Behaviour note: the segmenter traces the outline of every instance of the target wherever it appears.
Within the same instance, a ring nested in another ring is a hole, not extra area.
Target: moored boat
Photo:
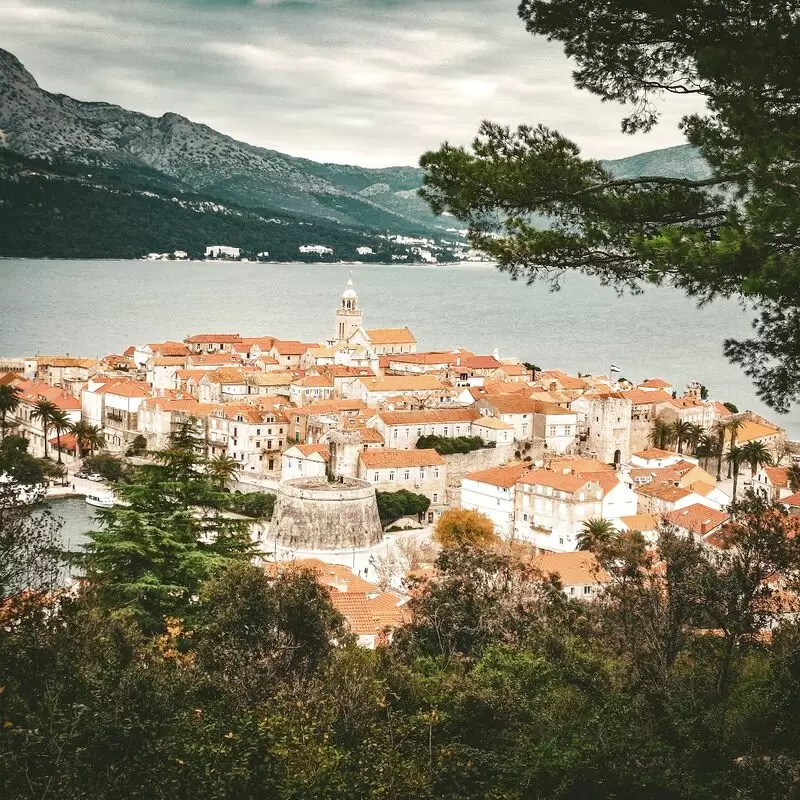
[[[99,492],[95,493],[86,494],[85,502],[90,505],[102,508],[112,508],[116,503],[116,498],[113,492]]]

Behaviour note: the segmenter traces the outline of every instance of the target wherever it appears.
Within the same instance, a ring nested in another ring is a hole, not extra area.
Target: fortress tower
[[[358,297],[353,287],[352,272],[341,298],[341,302],[336,314],[336,344],[345,344],[361,328],[363,315],[358,303]]]

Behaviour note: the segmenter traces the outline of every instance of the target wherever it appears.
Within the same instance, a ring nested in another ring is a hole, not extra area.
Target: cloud
[[[469,143],[484,117],[511,125],[542,122],[575,139],[589,156],[616,157],[682,142],[675,123],[692,106],[673,99],[663,124],[652,134],[631,138],[618,133],[622,109],[573,89],[570,64],[557,46],[529,36],[516,16],[514,0],[175,0],[169,2],[104,0],[7,0],[0,9],[0,45],[16,53],[44,88],[84,99],[109,101],[157,116],[171,110],[254,144],[319,160],[370,165],[415,164],[421,153],[444,142]]]

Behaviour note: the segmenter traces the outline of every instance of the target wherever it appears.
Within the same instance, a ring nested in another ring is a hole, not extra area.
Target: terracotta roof
[[[651,391],[647,391],[640,389],[633,389],[619,393],[623,399],[627,399],[631,401],[632,405],[647,405],[665,402],[673,402],[671,395],[661,390]]]
[[[489,396],[485,399],[497,413],[504,414],[515,414],[522,413],[533,414],[542,404],[538,401],[533,400],[528,397],[517,394],[501,394]]]
[[[60,437],[60,446],[62,450],[71,451],[75,451],[77,447],[77,436],[73,433],[63,433]],[[58,446],[59,436],[49,439],[49,443],[54,446]]]
[[[361,435],[361,439],[362,443],[384,443],[384,438],[379,431],[375,428],[363,426],[359,426],[359,427],[351,429],[359,432]]]
[[[136,348],[136,347],[132,345],[128,347],[123,351],[123,355],[127,357],[131,357],[135,354]]]
[[[21,380],[16,384],[21,391],[19,398],[22,403],[33,405],[40,399],[46,399],[52,402],[60,409],[66,411],[81,410],[81,404],[79,399],[60,388],[51,386],[47,383]]]
[[[416,339],[408,328],[405,327],[396,329],[367,329],[366,333],[373,345],[388,344],[411,344],[416,343]]]
[[[388,449],[369,449],[360,454],[361,461],[369,469],[433,466],[443,465],[445,461],[434,449],[416,449],[410,450]]]
[[[513,430],[513,425],[505,422],[499,418],[487,415],[478,415],[478,417],[473,420],[473,425],[495,430]]]
[[[779,429],[771,425],[764,424],[753,420],[746,420],[736,435],[737,444],[741,444],[766,437],[773,436],[780,433]]]
[[[244,385],[246,382],[245,372],[244,374],[241,369],[234,367],[229,367],[225,368],[221,368],[211,371],[207,371],[201,380],[204,380],[209,383],[220,384]]]
[[[296,386],[312,388],[333,388],[333,383],[330,378],[320,375],[308,375],[293,381],[292,385]]]
[[[38,367],[44,367],[67,368],[71,367],[88,368],[93,366],[98,363],[97,359],[66,356],[37,356],[33,359],[37,362]]]
[[[519,463],[506,466],[472,472],[465,475],[463,479],[487,484],[502,488],[510,488],[515,485],[522,476],[526,472],[530,469],[530,465],[526,463]]]
[[[499,360],[490,355],[482,356],[478,355],[461,359],[461,363],[457,367],[461,367],[469,369],[498,369],[504,366]]]
[[[658,498],[668,502],[675,502],[685,498],[694,493],[692,490],[673,485],[657,483],[657,484],[652,483],[641,486],[637,486],[634,490],[638,493]]]
[[[317,368],[321,374],[326,375],[332,378],[357,377],[375,377],[374,371],[367,367],[360,367],[344,365],[335,365],[324,365]]]
[[[185,364],[185,357],[171,357],[173,356],[165,357],[154,356],[149,359],[148,363],[150,363],[154,366],[172,366],[180,368]]]
[[[660,460],[677,456],[680,460],[680,456],[674,452],[655,448],[651,448],[646,450],[636,452],[631,454],[645,460]]]
[[[213,354],[192,354],[186,358],[186,362],[194,366],[233,366],[241,363],[241,357],[233,353],[215,353]]]
[[[780,502],[785,505],[790,506],[800,506],[800,491],[787,497],[783,498]]]
[[[559,370],[548,370],[538,373],[539,380],[543,381],[549,381],[554,380],[561,384],[564,389],[584,389],[588,388],[588,384],[583,379],[571,376]]]
[[[610,465],[596,459],[568,456],[551,459],[547,467],[554,472],[592,473],[607,472],[613,474],[615,469]]]
[[[185,356],[191,354],[188,348],[184,343],[170,342],[154,345],[149,345],[154,352],[158,351],[160,355],[165,357],[172,356],[172,357]]]
[[[437,351],[439,352],[420,352],[408,354],[390,354],[380,357],[381,360],[385,360],[387,366],[396,363],[432,365],[440,365],[444,366],[455,363],[457,359],[461,358],[461,353],[455,352]]]
[[[305,416],[337,413],[349,411],[355,412],[364,410],[368,407],[360,400],[332,399],[311,403],[298,408],[292,408],[291,413],[297,415]]]
[[[132,398],[139,397],[143,398],[151,396],[152,392],[149,384],[145,382],[120,380],[106,382],[92,393],[97,394],[113,394],[119,396]]]
[[[714,405],[715,412],[720,418],[724,418],[732,416],[732,412],[728,408],[718,401],[714,401],[713,405]]]
[[[318,444],[293,444],[286,452],[290,450],[298,450],[303,456],[307,458],[313,455],[320,455],[326,462],[330,457],[330,453],[329,449],[326,445]]]
[[[395,628],[409,621],[411,616],[402,599],[393,594],[384,592],[377,596],[366,600],[377,629]]]
[[[377,633],[377,627],[367,600],[367,594],[353,591],[341,592],[332,587],[330,597],[331,603],[345,619],[349,629],[356,635],[373,635]]]
[[[445,423],[471,422],[479,416],[476,410],[469,408],[452,408],[448,409],[426,409],[407,411],[379,411],[377,415],[386,425],[406,425],[410,426],[426,424]]]
[[[655,531],[659,529],[659,520],[657,516],[652,514],[637,514],[628,516],[620,517],[620,521],[625,525],[628,530],[644,532]]]
[[[606,584],[610,582],[610,575],[601,567],[594,554],[582,551],[575,551],[562,553],[545,553],[532,560],[531,564],[545,574],[557,574],[563,586],[576,586]]]
[[[258,386],[288,386],[298,377],[298,373],[290,371],[277,371],[273,372],[260,372],[248,374],[246,379],[248,384]]]
[[[320,584],[336,588],[339,593],[362,593],[366,595],[379,594],[379,588],[356,575],[348,567],[338,564],[331,564],[316,558],[303,558],[294,560],[268,563],[266,567],[267,571],[274,574],[293,569],[304,569],[311,570]]]
[[[722,511],[710,508],[699,503],[695,503],[681,509],[664,514],[666,521],[699,535],[703,535],[721,526],[730,519],[730,515]]]
[[[434,375],[410,375],[360,378],[360,382],[369,392],[391,392],[399,394],[412,391],[443,391],[446,387]]]
[[[305,343],[294,340],[275,340],[272,347],[281,355],[291,356],[295,355],[299,356],[304,354],[308,350],[319,347],[317,343]]]
[[[645,381],[639,384],[639,388],[660,389],[665,389],[673,385],[663,379],[659,378],[653,378]]]
[[[240,334],[215,334],[198,334],[190,336],[184,340],[187,343],[195,344],[218,343],[222,344],[229,343],[237,343],[241,341]]]
[[[555,489],[572,493],[576,492],[588,483],[591,479],[579,475],[558,473],[545,469],[534,469],[528,471],[520,478],[519,483],[540,486],[550,487]]]

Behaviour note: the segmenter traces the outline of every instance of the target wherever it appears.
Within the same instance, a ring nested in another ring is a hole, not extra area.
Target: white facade
[[[211,246],[207,246],[205,250],[205,258],[218,258],[225,257],[239,259],[241,252],[241,248],[222,245],[215,245]]]
[[[515,515],[515,499],[516,487],[499,485],[467,476],[462,480],[460,499],[460,504],[463,509],[475,511],[483,514],[491,520],[498,534],[506,538],[513,536]]]
[[[297,478],[324,477],[327,469],[328,451],[327,447],[316,445],[294,445],[286,450],[282,455],[281,462],[281,478],[283,482]]]

